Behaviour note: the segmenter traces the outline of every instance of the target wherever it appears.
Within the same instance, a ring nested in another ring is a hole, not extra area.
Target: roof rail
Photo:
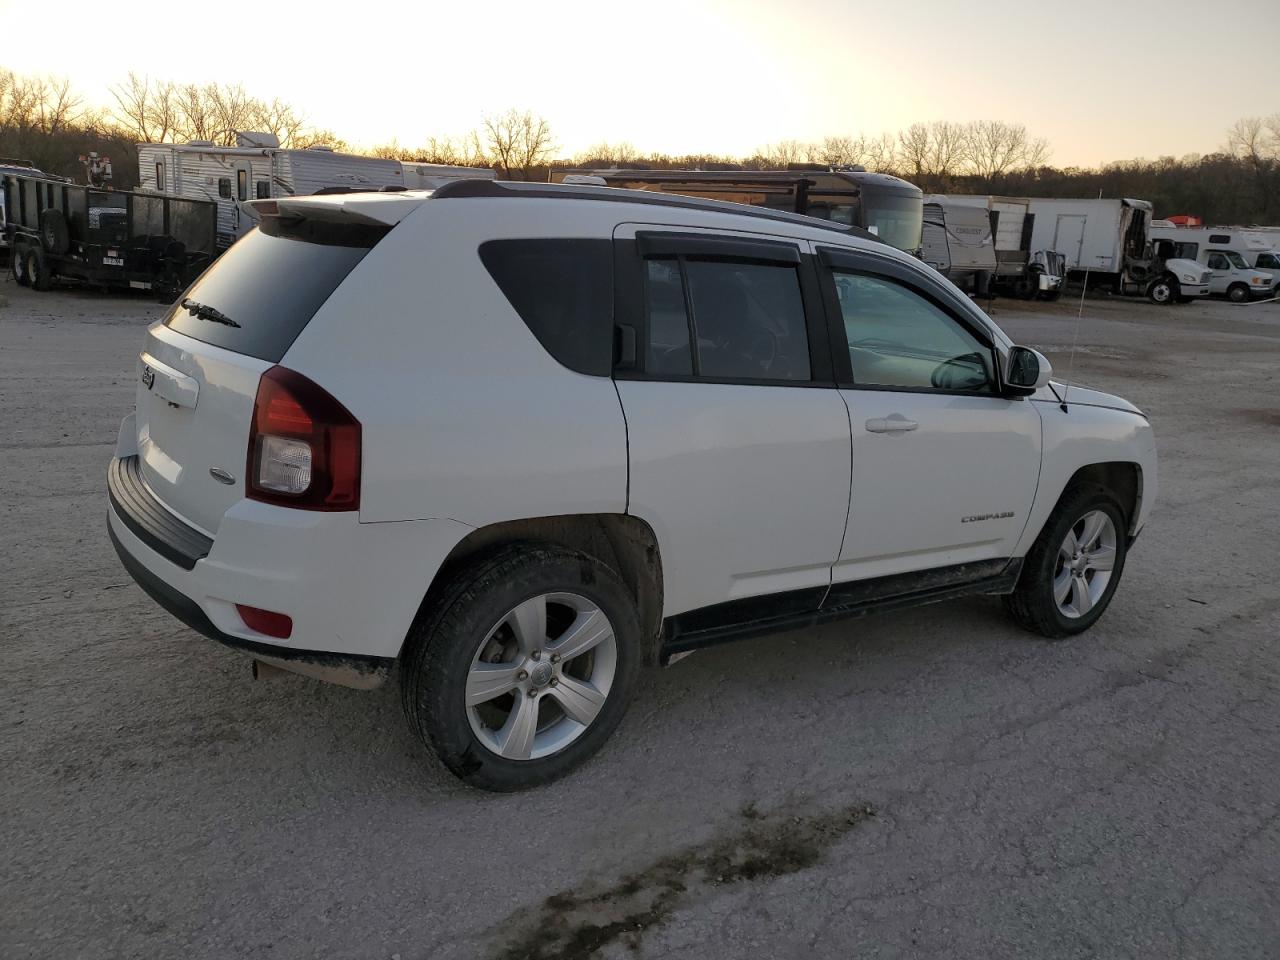
[[[865,230],[836,222],[789,212],[772,210],[725,201],[610,187],[468,179],[459,179],[442,185],[433,191],[431,199],[490,198],[549,198],[629,203],[715,212],[827,230],[845,235],[879,241],[878,237]]]

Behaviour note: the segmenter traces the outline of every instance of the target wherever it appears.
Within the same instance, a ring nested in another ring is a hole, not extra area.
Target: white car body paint
[[[298,649],[395,657],[440,566],[469,532],[508,520],[629,512],[653,529],[662,560],[664,617],[742,598],[975,560],[1024,556],[1074,471],[1095,462],[1132,461],[1142,469],[1142,502],[1131,533],[1146,521],[1155,489],[1155,444],[1147,420],[1119,399],[1073,387],[1065,415],[1048,389],[1029,400],[805,387],[631,381],[571,372],[545,351],[482,265],[476,248],[492,238],[611,238],[643,221],[669,230],[720,232],[858,250],[926,272],[918,260],[873,241],[796,221],[772,221],[725,211],[570,198],[443,198],[398,194],[362,214],[365,223],[402,217],[394,230],[340,283],[279,361],[328,390],[362,425],[360,513],[311,513],[244,499],[242,483],[230,487],[207,474],[214,465],[241,477],[257,379],[272,364],[205,344],[158,324],[149,330],[145,351],[199,389],[195,409],[168,407],[139,387],[139,417],[122,431],[117,457],[141,453],[150,490],[169,511],[214,539],[212,550],[188,572],[166,560],[132,534],[112,511],[111,526],[125,551],[171,588],[195,601],[218,629],[236,637]],[[237,602],[289,614],[294,634],[283,642],[247,630],[233,609]],[[1002,364],[1012,343],[977,307],[962,297],[955,307],[990,332]],[[916,419],[920,428],[905,434],[870,434],[864,422],[896,414]],[[295,203],[359,210],[361,202],[322,198]]]

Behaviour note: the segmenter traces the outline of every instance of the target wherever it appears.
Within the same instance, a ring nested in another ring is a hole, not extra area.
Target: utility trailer
[[[864,228],[892,246],[918,256],[921,248],[923,194],[917,186],[891,175],[868,172],[861,168],[837,169],[804,169],[776,171],[722,170],[717,171],[622,169],[553,170],[552,182],[575,182],[723,200],[807,215]]]
[[[307,195],[333,188],[376,191],[384,189],[432,189],[454,178],[494,178],[493,170],[406,163],[397,160],[343,153],[321,145],[302,149],[282,148],[274,134],[239,131],[235,147],[219,146],[209,141],[193,141],[187,144],[147,143],[139,145],[139,190],[215,203],[217,209],[219,246],[226,247],[257,225],[257,217],[248,201]]]
[[[1030,198],[1030,212],[1035,215],[1031,241],[1034,249],[1057,251],[1065,257],[1066,268],[1074,278],[1106,286],[1119,295],[1145,296],[1157,303],[1184,302],[1208,296],[1210,272],[1193,260],[1177,257],[1173,243],[1163,240],[1151,242],[1148,233],[1153,208],[1149,202],[1137,199],[1070,199]]]
[[[7,220],[4,233],[12,251],[11,271],[16,283],[47,291],[56,281],[70,281],[108,287],[153,290],[160,299],[171,302],[211,261],[216,254],[215,205],[209,202],[101,189],[37,174],[7,173],[2,176]]]
[[[1030,210],[1031,200],[1027,198],[981,195],[947,195],[944,199],[948,204],[973,207],[985,211],[990,218],[996,261],[992,284],[997,291],[1023,299],[1057,300],[1061,295],[1067,276],[1064,256],[1052,250],[1038,249],[1033,246],[1033,231],[1035,216]]]

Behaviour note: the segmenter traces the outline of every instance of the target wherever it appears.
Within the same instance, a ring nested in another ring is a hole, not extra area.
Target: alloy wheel
[[[1071,528],[1061,544],[1056,558],[1053,585],[1054,599],[1061,614],[1068,619],[1076,619],[1087,615],[1101,599],[1111,580],[1117,553],[1117,529],[1110,516],[1102,510],[1093,510],[1083,515]]]
[[[559,752],[580,737],[598,716],[612,687],[617,665],[617,643],[613,626],[601,608],[586,597],[571,593],[544,593],[522,602],[498,621],[479,645],[466,678],[465,705],[472,731],[485,747],[504,759],[520,761],[538,759]]]

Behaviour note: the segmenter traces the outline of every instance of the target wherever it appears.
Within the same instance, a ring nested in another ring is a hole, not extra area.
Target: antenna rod
[[[1060,408],[1064,413],[1068,412],[1067,398],[1074,366],[1074,358],[1077,346],[1079,329],[1081,324],[1090,269],[1090,264],[1086,262],[1086,267],[1078,309],[1077,318],[1073,332],[1072,348],[1069,357],[1067,375],[1062,397],[1060,399]],[[1100,189],[1098,198],[1102,200],[1102,190]]]

